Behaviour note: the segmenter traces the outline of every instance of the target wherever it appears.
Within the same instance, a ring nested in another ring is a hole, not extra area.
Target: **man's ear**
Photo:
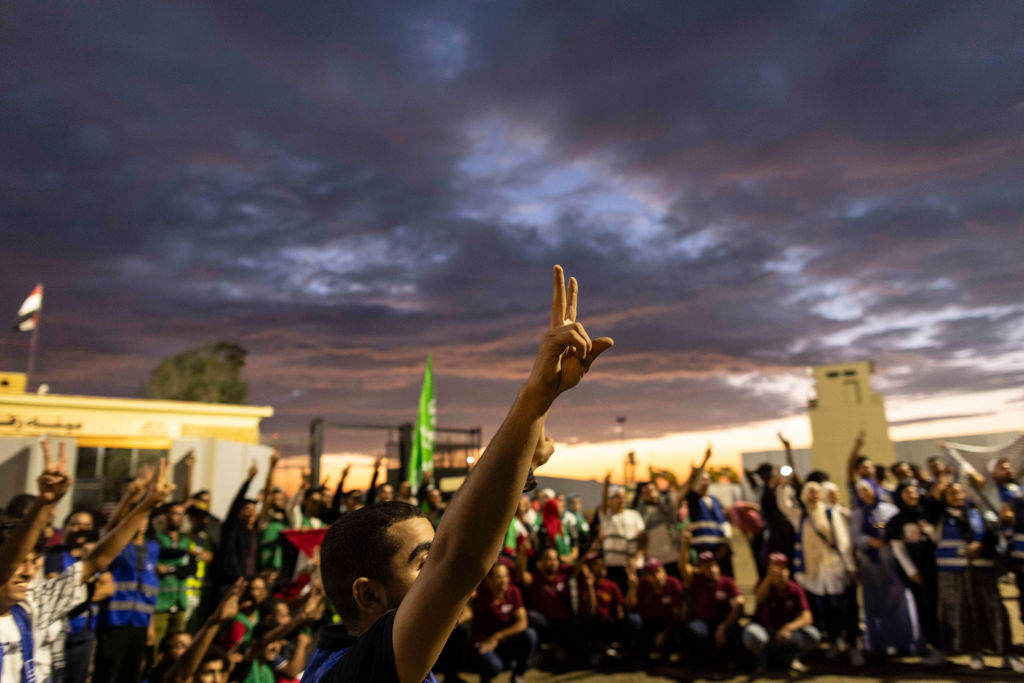
[[[365,577],[359,577],[352,583],[352,594],[355,602],[361,612],[379,615],[387,611],[386,604],[386,598],[383,588],[380,583]]]

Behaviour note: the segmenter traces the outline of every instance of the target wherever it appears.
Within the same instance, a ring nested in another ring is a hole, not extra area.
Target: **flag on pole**
[[[43,290],[42,284],[37,284],[21,306],[18,312],[17,320],[12,329],[14,331],[31,331],[37,328],[38,319],[42,304]]]
[[[421,484],[423,472],[433,471],[433,457],[435,440],[436,418],[436,402],[434,392],[432,373],[432,355],[428,355],[419,402],[418,412],[412,440],[407,476],[413,491],[417,490]]]

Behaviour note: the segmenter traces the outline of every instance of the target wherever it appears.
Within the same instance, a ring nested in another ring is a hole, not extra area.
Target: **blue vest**
[[[806,512],[802,512],[801,519],[794,544],[793,567],[793,571],[794,575],[798,573],[806,571],[805,563],[802,548],[802,542],[807,516]],[[832,508],[826,508],[826,516],[828,521],[833,540],[835,537],[833,522]],[[812,533],[817,533],[813,528]]]
[[[966,555],[967,545],[972,542],[981,541],[984,534],[984,523],[980,514],[976,509],[964,506],[964,510],[970,525],[971,532],[969,538],[965,538],[961,532],[958,520],[948,515],[943,515],[940,540],[937,546],[937,566],[939,571],[963,573],[969,565],[975,568],[993,570],[994,566],[993,560],[986,558],[980,558],[969,561]]]
[[[1013,507],[1016,519],[1012,529],[1013,534],[1010,545],[1010,552],[1011,562],[1015,565],[1024,565],[1024,496],[1019,485],[1015,483],[998,486],[1001,502],[1008,503]]]
[[[100,623],[104,626],[114,627],[121,626],[148,627],[155,609],[159,585],[156,567],[159,554],[159,544],[148,539],[143,546],[144,554],[137,553],[139,547],[130,542],[112,563],[109,568],[114,580],[114,594],[104,603],[100,616]]]
[[[36,683],[36,678],[34,660],[34,642],[31,623],[23,607],[16,605],[11,608],[11,613],[20,636],[22,647],[22,658],[23,662],[21,674],[21,683]],[[0,668],[2,670],[4,651],[0,646]]]
[[[721,505],[717,499],[712,496],[710,506],[705,503],[703,497],[697,496],[698,508],[689,510],[691,522],[690,529],[692,536],[691,545],[697,552],[714,551],[727,541],[723,527],[727,520]]]

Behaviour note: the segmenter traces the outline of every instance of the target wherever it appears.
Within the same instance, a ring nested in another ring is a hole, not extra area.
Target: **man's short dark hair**
[[[859,467],[866,462],[869,462],[871,459],[867,456],[862,455],[857,457],[855,460],[855,467]]]
[[[218,645],[212,644],[207,649],[200,662],[199,668],[201,669],[204,664],[210,661],[221,661],[225,672],[229,667],[230,665],[228,657],[225,651],[220,647]]]
[[[21,521],[20,519],[12,518],[0,520],[0,545],[2,545],[15,531]],[[45,551],[46,545],[46,538],[41,532],[36,540],[33,552],[41,554]]]
[[[356,579],[365,577],[387,585],[391,579],[391,559],[398,549],[398,543],[388,532],[389,527],[396,523],[415,518],[427,516],[420,508],[400,501],[378,503],[346,513],[331,525],[326,534],[321,549],[322,573],[326,595],[343,619],[353,619],[359,617],[359,611],[352,594],[352,586]]]
[[[829,474],[821,470],[813,470],[806,476],[806,481],[809,482],[823,483],[830,480]]]
[[[35,494],[22,493],[16,495],[9,501],[4,510],[4,517],[15,519],[20,519],[26,516],[29,509],[37,498]]]

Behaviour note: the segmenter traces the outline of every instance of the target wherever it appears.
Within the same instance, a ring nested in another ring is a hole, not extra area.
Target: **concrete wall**
[[[845,483],[847,460],[858,432],[865,432],[865,441],[862,453],[880,463],[887,464],[894,461],[894,448],[888,432],[888,424],[883,396],[872,391],[869,380],[874,366],[869,362],[862,362],[814,367],[816,398],[811,401],[808,409],[813,441],[811,450],[812,467],[827,472],[832,480],[838,483]]]

